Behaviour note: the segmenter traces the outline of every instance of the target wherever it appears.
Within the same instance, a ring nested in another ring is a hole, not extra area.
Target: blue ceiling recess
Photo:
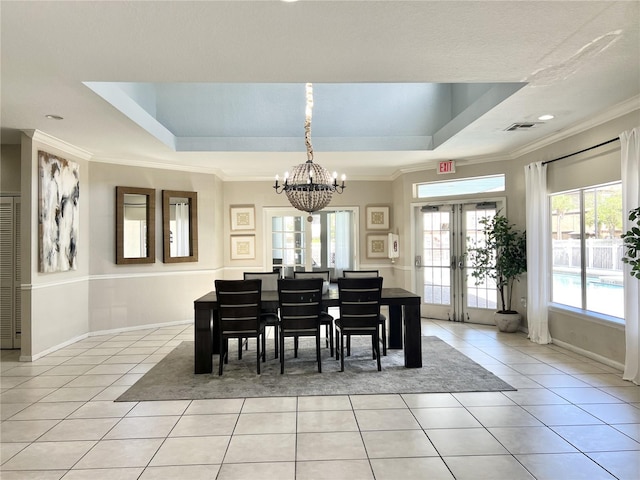
[[[293,152],[304,151],[305,87],[303,83],[158,83],[84,82],[88,87],[137,124],[175,151],[196,152],[216,151],[243,152]],[[312,141],[315,150],[330,152],[347,151],[410,151],[433,150],[523,87],[526,83],[471,83],[449,84],[419,83],[315,83],[313,87],[314,101],[312,125]]]

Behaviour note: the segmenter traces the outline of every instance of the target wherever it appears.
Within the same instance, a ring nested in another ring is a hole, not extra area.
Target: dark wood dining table
[[[404,363],[406,368],[422,368],[420,306],[421,301],[420,296],[401,288],[382,288],[381,304],[389,307],[388,349],[404,349]],[[219,353],[219,340],[216,322],[217,298],[216,291],[212,291],[194,301],[195,331],[195,374],[211,373],[213,369],[213,355]],[[323,309],[339,306],[339,298],[337,286],[332,284],[327,292],[322,296]],[[263,291],[261,299],[263,308],[278,308],[278,291]]]

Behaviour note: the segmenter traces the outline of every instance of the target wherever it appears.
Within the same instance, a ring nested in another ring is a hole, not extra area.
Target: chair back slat
[[[278,291],[278,281],[280,277],[280,271],[275,272],[271,272],[244,272],[243,274],[245,280],[256,279],[262,280],[262,290],[267,291]]]
[[[379,277],[379,270],[343,270],[343,278],[362,278]]]
[[[221,332],[239,332],[243,331],[252,332],[257,332],[259,328],[261,308],[261,279],[254,279],[252,280],[216,280],[215,284],[218,303],[218,313],[219,327]]]
[[[342,324],[345,328],[377,328],[379,321],[381,292],[383,279],[380,277],[361,277],[345,278],[338,278],[339,299],[340,317]]]
[[[318,270],[316,271],[294,271],[294,279],[315,278],[321,278],[323,281],[328,282],[330,281],[330,270]]]
[[[278,290],[280,309],[280,322],[282,330],[307,329],[314,329],[319,328],[322,303],[322,278],[307,278],[305,279],[280,279],[278,282]]]

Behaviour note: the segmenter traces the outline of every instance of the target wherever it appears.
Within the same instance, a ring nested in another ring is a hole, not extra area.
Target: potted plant
[[[636,226],[632,226],[630,230],[623,234],[622,238],[624,242],[625,254],[621,261],[630,265],[631,265],[631,269],[630,274],[640,280],[640,207],[630,211],[628,219],[633,222],[635,221]]]
[[[498,211],[495,216],[482,218],[479,222],[483,227],[483,238],[467,251],[472,270],[471,275],[475,278],[476,286],[493,280],[499,293],[500,309],[496,312],[495,321],[500,331],[515,332],[519,327],[521,317],[519,313],[512,308],[513,285],[527,269],[526,256],[526,233],[518,230]]]

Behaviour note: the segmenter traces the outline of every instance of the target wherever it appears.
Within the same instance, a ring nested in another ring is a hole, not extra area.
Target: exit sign
[[[455,173],[455,163],[452,159],[447,161],[440,161],[438,164],[438,168],[437,172],[438,174],[442,174]]]

